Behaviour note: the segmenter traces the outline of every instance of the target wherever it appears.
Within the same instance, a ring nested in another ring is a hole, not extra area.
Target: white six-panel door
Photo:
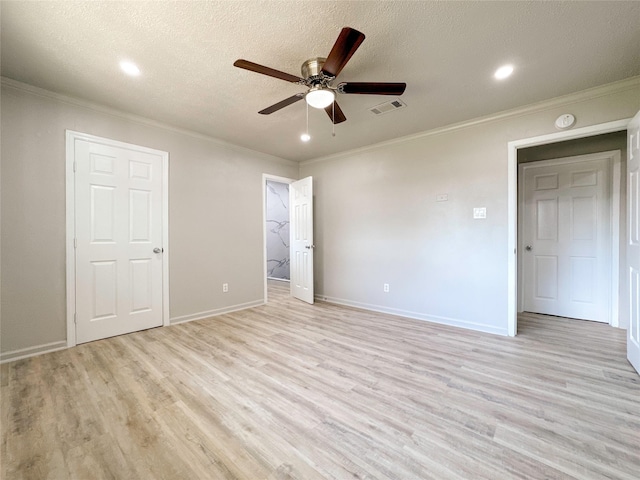
[[[313,232],[313,198],[312,177],[308,177],[290,184],[290,210],[291,214],[290,235],[291,239],[290,246],[290,253],[291,279],[290,283],[291,295],[310,304],[314,304],[314,274],[313,265],[314,255]]]
[[[627,208],[628,212],[627,231],[627,267],[629,287],[629,325],[627,337],[627,357],[636,370],[640,373],[640,112],[638,112],[628,127],[627,194]]]
[[[162,299],[163,289],[163,228],[162,202],[163,168],[161,155],[102,143],[75,139],[75,214],[76,344],[163,325]]]
[[[522,165],[521,171],[524,176],[523,235],[523,307],[525,311],[605,322],[610,322],[611,241],[610,184],[611,152],[558,160],[562,163],[548,162]]]

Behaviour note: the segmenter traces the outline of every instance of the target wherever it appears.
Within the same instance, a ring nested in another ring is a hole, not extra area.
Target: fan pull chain
[[[335,103],[336,105],[335,99],[334,102],[332,104],[333,115],[332,116],[332,136],[335,137]]]
[[[306,118],[307,126],[306,131],[308,138],[309,136],[309,105],[306,101]]]
[[[307,103],[307,125],[306,132],[301,135],[300,138],[303,142],[307,142],[310,140],[309,129],[309,117],[308,113],[309,111],[308,109],[309,107]]]

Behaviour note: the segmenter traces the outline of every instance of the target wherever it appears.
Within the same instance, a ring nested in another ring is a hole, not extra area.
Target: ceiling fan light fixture
[[[332,90],[326,89],[319,87],[312,87],[310,91],[306,94],[305,99],[308,105],[314,108],[323,109],[330,105],[334,102],[335,98],[335,94]]]

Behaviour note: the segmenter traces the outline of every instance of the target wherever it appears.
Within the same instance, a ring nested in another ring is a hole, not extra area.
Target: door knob
[[[164,249],[157,247],[153,249],[153,253],[162,253]]]
[[[306,249],[310,249],[315,248],[315,245],[311,244],[313,245],[306,245],[305,247]]]
[[[532,251],[532,247],[531,245],[527,245],[525,248],[526,251]]]

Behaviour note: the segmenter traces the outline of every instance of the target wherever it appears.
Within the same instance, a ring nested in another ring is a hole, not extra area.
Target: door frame
[[[75,211],[75,141],[80,140],[157,155],[161,156],[163,173],[162,184],[162,246],[164,251],[162,258],[162,314],[163,326],[170,326],[169,291],[169,192],[168,186],[169,162],[169,153],[163,151],[71,130],[66,130],[66,287],[67,346],[68,347],[76,346],[75,310],[76,298]]]
[[[507,334],[514,337],[517,333],[518,293],[518,273],[517,269],[518,261],[517,241],[518,207],[517,153],[518,149],[575,139],[583,138],[625,130],[632,119],[624,119],[575,129],[516,140],[507,143],[507,198],[508,232],[507,255],[507,278],[508,282],[507,303]]]
[[[277,176],[269,174],[262,174],[262,200],[263,206],[262,210],[263,252],[263,280],[264,284],[263,293],[263,300],[266,305],[268,300],[267,269],[267,234],[266,217],[267,213],[266,194],[266,182],[271,181],[279,183],[287,184],[289,185],[297,180],[285,177]],[[291,212],[289,209],[289,221],[291,218]]]
[[[607,310],[608,314],[606,323],[614,327],[619,327],[619,292],[620,266],[620,231],[621,225],[620,221],[621,179],[621,150],[611,150],[600,152],[538,161],[526,162],[518,165],[518,208],[521,213],[524,205],[524,170],[527,166],[538,167],[573,164],[591,161],[599,158],[608,160],[610,199],[609,211],[611,244],[609,251],[609,259],[611,263],[609,285],[608,306]],[[524,304],[524,273],[522,256],[518,256],[518,311],[522,313]],[[523,222],[519,221],[517,226],[518,234],[518,251],[524,250]]]

